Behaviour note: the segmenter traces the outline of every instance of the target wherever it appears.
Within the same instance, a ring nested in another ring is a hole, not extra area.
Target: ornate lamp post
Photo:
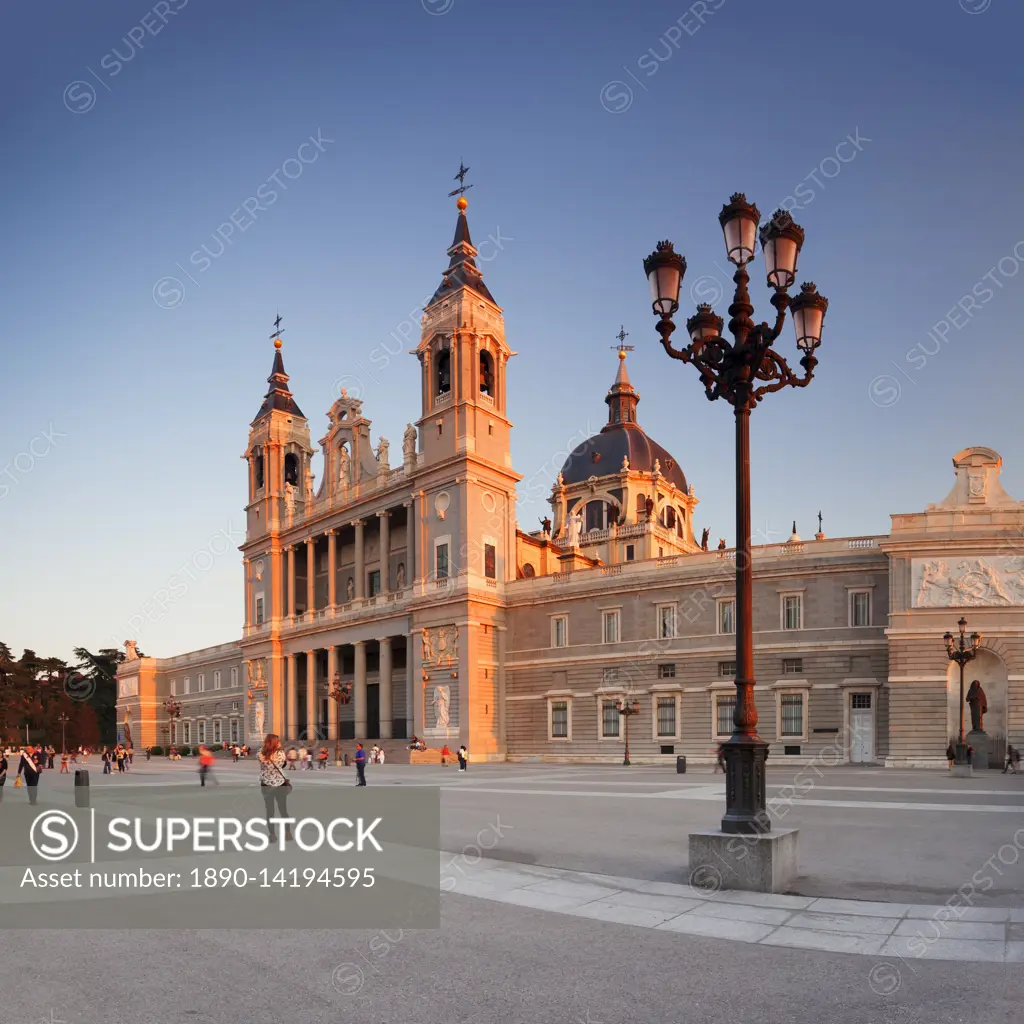
[[[965,665],[974,659],[978,652],[982,638],[982,634],[975,632],[966,637],[966,619],[962,616],[958,623],[959,629],[959,638],[949,631],[943,634],[949,660],[959,665],[959,732],[958,741],[955,747],[955,765],[962,766],[968,764],[967,751],[964,735],[964,673]]]
[[[71,719],[64,711],[58,716],[58,720],[61,724],[62,728],[62,755],[66,753],[66,725]]]
[[[174,722],[176,718],[180,718],[182,711],[182,703],[170,697],[164,702],[163,707],[168,716],[168,755],[170,752],[170,748],[174,743]]]
[[[624,723],[624,755],[623,766],[630,766],[629,743],[629,718],[640,713],[640,706],[639,701],[635,700],[630,704],[622,699],[618,699],[615,705],[616,709],[622,718]]]
[[[340,706],[349,703],[352,693],[352,686],[351,681],[342,685],[340,673],[336,673],[332,681],[327,696],[339,705],[338,726],[336,736],[336,763],[341,763],[340,728]]]
[[[669,241],[662,241],[644,263],[662,344],[670,357],[695,365],[709,400],[724,399],[734,407],[736,459],[736,704],[733,735],[722,745],[726,764],[726,813],[722,820],[722,832],[752,834],[771,832],[771,823],[766,811],[765,778],[766,743],[757,735],[753,664],[749,414],[765,394],[787,387],[805,387],[812,378],[828,302],[811,283],[803,284],[799,294],[791,299],[787,291],[795,283],[797,259],[805,234],[782,209],[759,231],[776,318],[774,325],[753,323],[746,265],[754,258],[760,213],[741,193],[735,193],[719,215],[729,260],[736,266],[734,298],[729,308],[731,343],[722,336],[723,319],[703,304],[686,324],[691,343],[679,350],[670,341],[686,262]],[[799,377],[771,346],[781,335],[787,309],[791,309],[803,375]]]

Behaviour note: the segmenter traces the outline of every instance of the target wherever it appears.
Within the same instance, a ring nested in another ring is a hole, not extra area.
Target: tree
[[[75,647],[74,654],[79,659],[68,679],[67,692],[71,698],[87,704],[94,710],[102,743],[112,743],[116,741],[117,731],[116,708],[117,696],[116,675],[117,667],[124,659],[124,653],[118,649],[104,648],[94,654],[84,647]]]

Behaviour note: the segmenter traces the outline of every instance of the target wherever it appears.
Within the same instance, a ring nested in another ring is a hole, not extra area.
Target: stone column
[[[339,737],[340,704],[335,700],[330,698],[328,706],[329,715],[328,730],[328,736],[330,740],[337,741]],[[328,664],[327,668],[328,678],[328,685],[333,688],[335,677],[338,671],[338,652],[336,647],[332,645],[327,648],[328,654]]]
[[[423,691],[422,673],[423,669],[422,654],[422,641],[420,631],[415,630],[409,634],[409,645],[408,658],[411,665],[410,680],[411,689],[409,709],[407,713],[410,733],[422,738],[424,726]]]
[[[288,598],[287,614],[290,618],[294,619],[296,613],[295,592],[296,579],[295,576],[295,549],[293,545],[289,545],[287,549],[287,576]]]
[[[270,595],[270,602],[266,612],[266,621],[279,621],[284,617],[286,600],[285,562],[282,549],[278,546],[273,546],[270,553],[271,578]]]
[[[327,531],[328,539],[328,607],[333,611],[336,606],[336,582],[337,560],[337,531],[333,529]]]
[[[390,512],[385,510],[377,513],[379,520],[381,581],[381,592],[385,594],[390,593],[390,527],[389,522]]]
[[[287,705],[286,718],[286,735],[288,740],[297,740],[298,705],[297,692],[297,672],[296,657],[289,653],[285,654],[287,670],[287,690],[286,701]]]
[[[281,736],[285,736],[285,697],[286,683],[284,662],[280,653],[274,653],[271,658],[270,675],[268,682],[267,699],[270,706],[265,708],[265,718],[264,733],[274,732]],[[247,735],[243,738],[242,743],[249,743],[247,726]],[[259,742],[262,743],[264,736],[259,736]]]
[[[354,559],[355,567],[354,571],[355,595],[356,599],[362,599],[365,595],[364,537],[364,523],[361,519],[351,523],[355,530],[355,552]]]
[[[254,619],[252,611],[251,584],[251,559],[245,557],[244,564],[244,599],[245,609],[243,622],[246,629]]]
[[[315,619],[315,537],[309,537],[306,542],[307,582],[307,614],[310,619]]]
[[[306,652],[306,714],[307,722],[306,731],[307,739],[311,740],[317,737],[317,725],[318,711],[316,676],[316,653],[313,649]]]
[[[413,648],[414,641],[411,635],[406,638],[406,677],[405,681],[406,695],[406,738],[410,737],[413,731],[413,673],[414,669]]]
[[[355,676],[353,694],[355,734],[356,740],[365,740],[367,723],[367,688],[366,665],[366,650],[365,641],[357,641],[353,644],[355,657],[354,672]]]
[[[392,739],[392,650],[390,637],[379,638],[380,651],[379,658],[379,691],[380,721],[380,739]]]

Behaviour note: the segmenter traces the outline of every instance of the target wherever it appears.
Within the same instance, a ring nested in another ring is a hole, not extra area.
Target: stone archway
[[[978,653],[977,657],[964,668],[964,690],[965,696],[973,680],[979,680],[985,692],[988,708],[984,716],[983,727],[990,740],[990,767],[1003,768],[1007,746],[1007,715],[1008,671],[1005,663],[999,655],[991,650],[983,647]],[[948,736],[953,740],[957,737],[959,729],[959,667],[951,661],[947,675]],[[966,735],[971,729],[970,708],[964,704],[964,729]]]

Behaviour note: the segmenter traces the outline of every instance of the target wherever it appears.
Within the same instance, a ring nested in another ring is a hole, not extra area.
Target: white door
[[[851,693],[851,726],[850,757],[851,763],[869,763],[874,761],[874,738],[875,734],[873,702],[873,693]]]

